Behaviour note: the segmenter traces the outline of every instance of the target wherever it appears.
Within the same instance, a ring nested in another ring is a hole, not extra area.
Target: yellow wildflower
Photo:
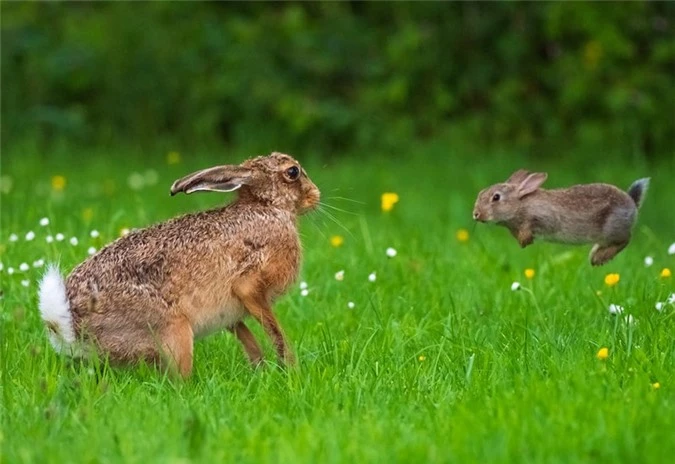
[[[660,388],[660,384],[659,382],[656,382],[652,383],[652,387],[655,391],[656,390]]]
[[[396,203],[400,200],[398,194],[394,193],[383,193],[381,196],[381,205],[382,211],[387,212],[391,211]]]
[[[608,358],[609,354],[608,348],[604,347],[602,347],[597,353],[597,358],[601,360],[605,360]]]
[[[421,355],[418,357],[418,361],[422,362],[426,360],[426,356],[422,355]]]
[[[51,185],[53,190],[58,192],[63,191],[66,185],[66,179],[64,176],[60,175],[56,175],[52,177],[51,181]]]
[[[457,231],[456,235],[456,239],[461,242],[467,242],[469,239],[469,232],[465,229],[462,228]]]
[[[533,279],[533,278],[535,275],[535,270],[530,268],[526,269],[525,268],[524,274],[527,279]]]
[[[330,237],[330,242],[333,247],[338,247],[342,246],[344,242],[344,238],[342,236],[338,235],[335,235]]]
[[[172,151],[167,154],[167,164],[171,165],[180,163],[181,160],[180,153],[176,151]]]
[[[668,268],[663,268],[660,274],[661,277],[663,278],[667,278],[671,277],[671,270]]]
[[[614,286],[618,283],[620,279],[620,275],[617,273],[606,274],[604,281],[606,285],[610,287]]]

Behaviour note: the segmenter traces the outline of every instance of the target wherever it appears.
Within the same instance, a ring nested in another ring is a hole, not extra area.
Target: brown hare
[[[39,306],[51,342],[57,351],[74,356],[84,356],[93,351],[105,355],[114,363],[160,362],[185,378],[191,374],[193,359],[193,339],[224,328],[233,332],[242,344],[251,362],[257,365],[262,359],[261,348],[243,321],[249,315],[259,322],[273,342],[280,362],[291,363],[293,358],[272,309],[274,299],[285,292],[297,277],[301,260],[301,248],[297,227],[297,217],[314,208],[319,202],[320,192],[296,160],[285,154],[273,153],[248,160],[239,165],[219,166],[196,172],[176,181],[171,188],[171,194],[205,191],[229,192],[237,190],[237,199],[224,207],[185,215],[129,234],[110,244],[75,268],[64,282],[56,266],[49,268],[40,284]]]
[[[507,227],[523,248],[530,245],[536,237],[549,241],[574,244],[594,243],[590,256],[590,263],[595,266],[605,264],[628,245],[637,214],[649,184],[649,177],[635,181],[626,192],[612,185],[599,183],[576,185],[566,188],[547,190],[539,188],[547,178],[547,173],[531,173],[525,170],[518,170],[505,182],[488,187],[479,193],[474,207],[473,218],[478,221],[495,223]]]

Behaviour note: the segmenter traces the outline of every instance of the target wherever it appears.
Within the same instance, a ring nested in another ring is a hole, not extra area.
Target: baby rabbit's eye
[[[296,180],[299,176],[300,172],[299,168],[296,166],[291,166],[291,167],[287,169],[286,173],[290,180]]]
[[[492,201],[495,202],[500,200],[501,199],[501,195],[499,193],[495,193],[492,197]]]

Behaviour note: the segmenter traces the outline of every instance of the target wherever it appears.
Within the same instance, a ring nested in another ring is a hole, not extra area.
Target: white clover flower
[[[56,241],[63,241],[65,238],[64,234],[60,233],[57,233],[55,236]]]
[[[96,249],[96,248],[92,246],[90,247],[89,247],[87,251],[89,255],[91,255],[95,254],[97,250]]]
[[[128,186],[133,190],[139,190],[143,188],[145,184],[145,179],[142,174],[136,172],[132,172],[134,173],[130,174],[127,180]]]
[[[668,296],[667,301],[670,304],[675,304],[675,293],[672,293]]]
[[[343,281],[344,279],[344,270],[341,270],[337,272],[336,271],[335,278],[338,281]]]
[[[512,291],[516,291],[520,289],[521,288],[521,284],[517,281],[512,283],[511,288]]]
[[[302,297],[306,297],[309,293],[309,290],[305,288],[301,290],[301,295]]]
[[[28,264],[24,262],[20,264],[19,269],[20,271],[25,272],[29,270],[30,268]]]
[[[44,216],[41,220],[40,218],[39,225],[43,227],[48,226],[50,222],[49,218],[45,217]]]
[[[31,241],[35,238],[35,234],[33,231],[29,231],[25,236],[25,240],[27,241]]]
[[[54,241],[54,237],[50,235],[48,235],[45,239],[47,243],[52,243]]]
[[[347,307],[350,309],[354,309],[355,305],[354,302],[350,301],[347,303]]]
[[[673,243],[669,246],[668,250],[668,254],[670,255],[674,255],[675,253],[675,243]]]
[[[44,266],[44,259],[39,259],[33,262],[33,267],[36,268]]]
[[[75,246],[78,245],[79,242],[77,238],[75,237],[71,237],[69,241],[71,245]]]
[[[655,305],[655,309],[658,311],[662,311],[665,305],[663,302],[657,302]]]
[[[13,267],[8,267],[7,269],[7,273],[10,275],[14,274],[15,271]]]
[[[26,279],[25,279],[21,281],[21,285],[25,287],[28,287],[30,283],[30,281]]]
[[[95,230],[92,230],[90,233],[90,237],[95,238],[99,237],[100,235],[99,231]]]
[[[373,273],[369,274],[368,279],[370,282],[375,282],[377,278],[376,273],[377,272],[371,272]]]
[[[654,262],[653,257],[649,256],[646,256],[644,259],[644,264],[647,268],[648,267],[652,266]]]
[[[397,254],[397,250],[391,247],[390,247],[386,249],[386,255],[391,258],[395,257]]]
[[[14,233],[12,233],[11,235],[10,233],[9,240],[10,242],[14,242],[18,241],[18,235]]]
[[[622,314],[624,310],[624,309],[622,306],[614,304],[610,304],[608,308],[609,313],[612,314]]]
[[[308,286],[307,282],[303,281],[301,281],[299,285],[299,287],[302,291],[303,290],[308,288]]]

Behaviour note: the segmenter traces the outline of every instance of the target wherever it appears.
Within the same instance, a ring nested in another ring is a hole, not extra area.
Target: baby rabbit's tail
[[[63,354],[74,355],[77,350],[75,333],[72,316],[69,303],[66,294],[66,287],[57,265],[50,265],[40,283],[39,288],[39,307],[42,319],[46,325],[50,342],[56,351]]]
[[[637,208],[641,206],[649,186],[650,178],[643,178],[634,182],[629,188],[627,192],[629,196],[633,199]]]

